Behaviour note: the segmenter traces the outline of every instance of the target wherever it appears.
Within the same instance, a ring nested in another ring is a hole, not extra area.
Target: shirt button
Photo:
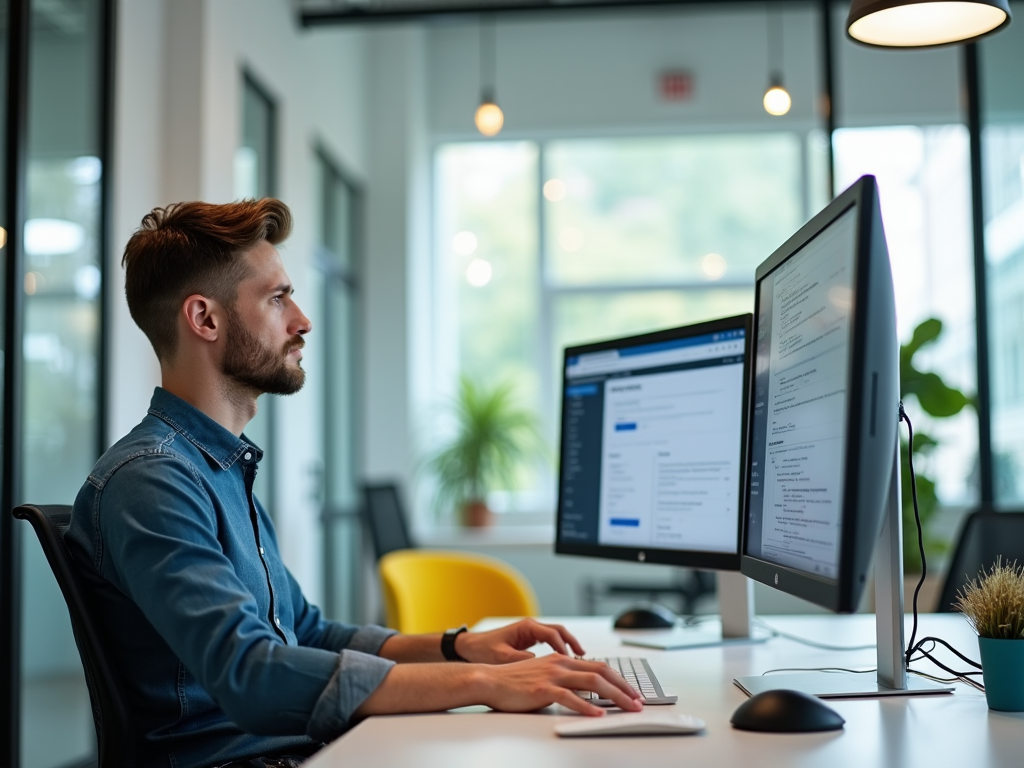
[[[248,461],[252,459],[252,454],[251,452],[247,452],[243,455],[244,460]]]
[[[275,616],[274,620],[275,624],[280,628],[281,626],[281,622],[279,618]]]
[[[258,550],[260,555],[264,555],[265,553],[265,551],[263,547],[259,547],[259,549]]]

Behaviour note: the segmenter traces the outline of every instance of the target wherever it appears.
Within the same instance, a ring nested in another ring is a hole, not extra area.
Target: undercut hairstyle
[[[126,275],[126,297],[131,316],[150,341],[159,359],[163,361],[173,356],[177,343],[177,316],[186,297],[197,294],[214,299],[230,308],[236,299],[238,285],[248,274],[245,254],[264,240],[275,246],[285,240],[291,231],[292,219],[288,206],[274,197],[223,204],[184,202],[154,209],[143,218],[141,225],[127,242],[122,262]]]

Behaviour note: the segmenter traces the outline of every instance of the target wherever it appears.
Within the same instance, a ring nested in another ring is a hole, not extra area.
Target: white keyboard
[[[635,690],[639,691],[646,705],[675,704],[678,697],[674,695],[665,695],[659,682],[645,658],[616,657],[587,659],[593,661],[604,662],[618,672]],[[597,706],[616,706],[612,700],[601,698],[593,692],[585,691],[575,691],[578,696]]]

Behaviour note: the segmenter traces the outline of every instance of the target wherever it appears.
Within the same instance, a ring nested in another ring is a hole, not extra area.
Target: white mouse
[[[660,708],[635,713],[619,712],[611,712],[601,717],[583,717],[568,719],[556,724],[554,730],[560,736],[567,737],[588,736],[653,735],[683,735],[697,733],[704,730],[706,724],[702,719],[670,709]]]

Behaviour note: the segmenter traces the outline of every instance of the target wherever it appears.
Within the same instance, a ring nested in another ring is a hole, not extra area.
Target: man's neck
[[[187,402],[208,416],[236,436],[240,436],[246,426],[257,413],[257,398],[259,393],[247,388],[241,387],[222,376],[208,377],[166,366],[162,366],[162,388]]]

